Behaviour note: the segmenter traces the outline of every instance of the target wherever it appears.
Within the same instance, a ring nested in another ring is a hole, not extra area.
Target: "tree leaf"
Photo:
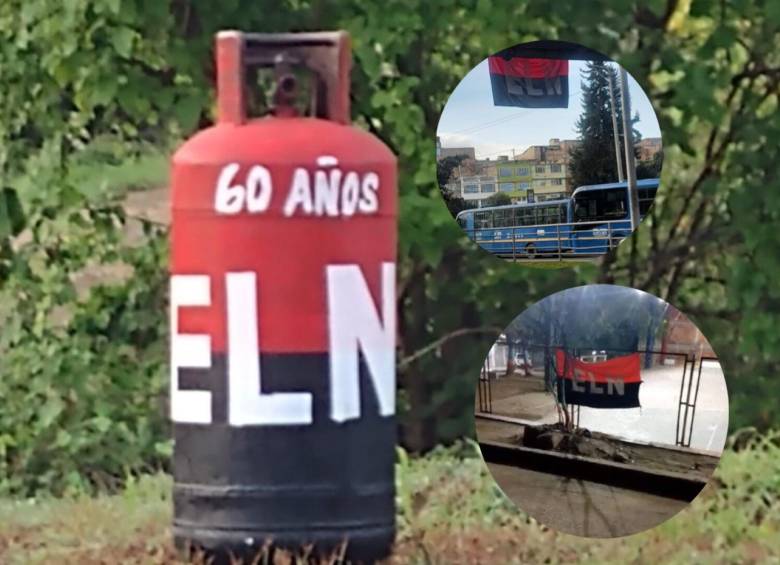
[[[126,27],[119,27],[112,30],[110,41],[116,53],[122,57],[126,58],[130,56],[132,52],[134,40],[137,34],[133,29]]]

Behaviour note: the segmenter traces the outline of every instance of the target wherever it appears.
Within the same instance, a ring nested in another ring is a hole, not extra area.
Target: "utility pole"
[[[617,165],[618,177],[619,182],[623,182],[625,180],[620,152],[619,134],[618,130],[616,104],[614,93],[614,86],[611,72],[611,68],[608,68],[607,77],[608,75],[611,114],[616,161]]]
[[[634,149],[632,129],[630,121],[630,104],[627,80],[627,74],[624,68],[620,67],[620,88],[625,150],[627,181],[627,188],[630,208],[631,228],[633,232],[636,229],[640,220],[639,216],[638,195],[637,191]]]

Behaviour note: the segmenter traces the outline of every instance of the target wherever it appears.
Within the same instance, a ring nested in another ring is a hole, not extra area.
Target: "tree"
[[[461,211],[475,208],[477,207],[476,202],[465,199],[459,196],[451,195],[449,191],[441,193],[448,209],[455,218]]]
[[[636,169],[636,174],[637,178],[657,178],[661,175],[663,160],[663,152],[659,151],[649,160],[637,162]]]
[[[442,192],[446,192],[446,185],[451,181],[453,170],[457,168],[466,157],[465,155],[458,155],[456,156],[449,156],[437,162],[437,180],[439,188]]]
[[[469,209],[477,206],[474,203],[467,201],[458,194],[454,193],[446,187],[451,182],[454,171],[467,156],[461,155],[453,156],[447,157],[437,162],[437,181],[441,195],[444,200],[447,207],[453,217],[463,210]]]
[[[617,70],[613,66],[601,61],[587,62],[583,75],[582,90],[582,112],[575,126],[581,143],[571,150],[569,167],[572,177],[573,186],[578,186],[618,181],[618,177],[611,112],[609,78],[611,74],[615,100],[621,153],[620,158],[625,172],[625,159],[623,151],[622,115],[621,100]],[[635,144],[641,139],[641,135],[634,127],[632,131]],[[632,127],[640,119],[636,114],[631,120]],[[636,155],[639,150],[635,147]]]
[[[485,206],[495,206],[508,205],[512,203],[511,199],[508,194],[502,192],[498,192],[485,200]]]

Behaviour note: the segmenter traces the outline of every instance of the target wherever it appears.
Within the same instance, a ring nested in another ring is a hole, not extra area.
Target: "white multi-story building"
[[[470,176],[468,177],[461,177],[456,180],[459,184],[459,190],[458,195],[467,201],[472,202],[476,201],[477,205],[480,207],[484,205],[486,200],[498,192],[498,186],[496,177],[492,176]]]

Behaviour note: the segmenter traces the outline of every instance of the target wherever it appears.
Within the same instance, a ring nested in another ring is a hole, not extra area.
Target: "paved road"
[[[619,429],[618,436],[629,440],[674,444],[678,400],[680,395],[681,367],[657,367],[642,372],[643,383],[640,388],[640,400],[641,408],[604,410],[582,408],[580,425],[595,431],[608,432]],[[703,370],[693,425],[693,433],[690,447],[709,451],[720,452],[725,444],[728,425],[728,397],[724,377],[719,364],[706,362]]]
[[[489,470],[505,494],[519,507],[540,522],[555,530],[579,536],[607,538],[624,536],[643,531],[664,522],[686,507],[688,503],[658,496],[580,480],[566,478],[510,466],[488,463]]]

